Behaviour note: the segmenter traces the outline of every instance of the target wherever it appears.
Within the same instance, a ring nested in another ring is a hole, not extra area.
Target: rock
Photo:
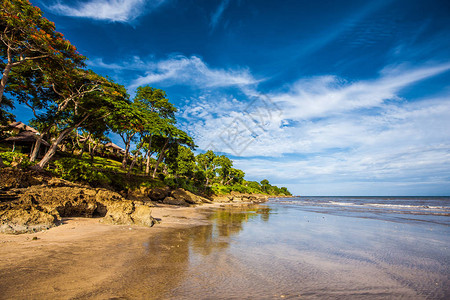
[[[81,186],[69,181],[59,178],[52,178],[47,182],[47,186],[52,187],[72,187]]]
[[[136,206],[134,211],[131,215],[132,221],[133,219],[134,224],[139,225],[152,227],[155,223],[155,221],[153,217],[151,217],[151,209],[149,206],[145,205],[139,205],[141,206]]]
[[[35,206],[31,205],[27,207],[17,207],[10,209],[0,211],[0,232],[4,233],[15,234],[25,233],[30,232],[34,232],[44,230],[54,227],[57,220],[57,216],[52,214],[41,211]]]
[[[210,203],[212,202],[208,199],[194,194],[181,188],[175,189],[177,190],[172,191],[171,196],[176,199],[183,200],[186,202],[190,204],[195,204]]]
[[[170,188],[168,187],[162,187],[160,188],[155,188],[147,190],[147,194],[150,199],[154,201],[161,201],[168,197],[170,193]]]
[[[129,190],[126,198],[129,200],[140,201],[149,201],[150,199],[147,195],[141,192],[141,190]]]
[[[212,200],[214,202],[223,203],[227,203],[231,202],[231,201],[230,197],[226,196],[214,196]]]
[[[189,205],[185,200],[181,199],[177,199],[173,197],[167,196],[163,201],[164,204],[174,205],[183,206],[189,206]]]
[[[241,203],[245,202],[258,203],[266,202],[268,200],[268,196],[267,195],[257,194],[250,194],[240,193],[234,191],[227,195],[216,196],[218,195],[213,196],[213,202],[226,203],[228,202]]]
[[[104,217],[103,222],[112,224],[125,225],[130,225],[134,224],[146,226],[152,226],[154,221],[151,215],[151,209],[141,201],[135,201],[124,199],[120,194],[104,189],[96,189],[70,183],[68,187],[65,181],[49,181],[50,185],[33,186],[26,189],[19,189],[13,190],[19,195],[17,199],[0,205],[0,232],[15,233],[31,232],[52,227],[63,217]]]
[[[13,169],[15,168],[0,168],[0,189],[5,190],[13,188],[21,188],[28,187],[34,185],[39,185],[44,183],[51,178],[46,172],[39,172],[31,170]]]

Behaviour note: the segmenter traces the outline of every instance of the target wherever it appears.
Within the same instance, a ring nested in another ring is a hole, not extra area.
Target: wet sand
[[[302,211],[268,203],[257,206],[226,207],[212,206],[193,208],[156,208],[152,214],[163,222],[151,228],[106,225],[98,223],[99,219],[69,219],[63,225],[45,232],[18,236],[0,235],[0,299],[310,299],[447,299],[450,294],[449,277],[448,227],[431,224],[403,224],[369,219],[334,216]]]
[[[207,211],[219,205],[208,205],[203,207],[191,208],[182,208],[167,206],[162,206],[153,209],[152,214],[156,219],[161,219],[161,223],[151,228],[135,226],[126,226],[108,225],[100,223],[100,219],[72,218],[65,219],[62,225],[46,231],[32,234],[14,235],[0,234],[0,299],[66,299],[89,298],[108,299],[117,297],[157,299],[173,281],[180,266],[176,262],[171,266],[171,257],[161,258],[172,255],[170,250],[178,246],[177,240],[182,238],[183,230],[190,228],[208,224]],[[150,244],[160,249],[159,253],[149,253]],[[155,275],[145,278],[140,276],[149,273]]]

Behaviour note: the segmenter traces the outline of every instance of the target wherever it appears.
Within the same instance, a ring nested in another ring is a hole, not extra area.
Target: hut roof
[[[121,151],[125,151],[124,149],[115,144],[111,142],[110,142],[106,144],[105,145],[106,148],[111,148]]]
[[[35,134],[39,134],[39,131],[38,131],[32,127],[29,126],[19,121],[17,122],[13,122],[8,125],[10,127],[19,129],[24,131],[31,132]]]
[[[37,135],[29,131],[23,131],[25,132],[21,132],[15,136],[12,136],[5,139],[2,141],[13,142],[30,142],[34,143],[37,139]],[[47,141],[43,140],[42,141],[41,143],[46,146],[50,146],[50,145]]]

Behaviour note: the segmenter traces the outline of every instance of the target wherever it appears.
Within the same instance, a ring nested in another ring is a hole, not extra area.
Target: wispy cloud
[[[286,118],[303,119],[333,115],[352,110],[363,109],[378,107],[387,100],[398,100],[397,94],[401,89],[421,80],[428,78],[446,71],[450,70],[450,63],[435,66],[412,69],[404,66],[388,67],[381,71],[381,77],[375,80],[367,81],[348,82],[334,76],[323,76],[306,79],[302,79],[293,84],[288,92],[270,94],[272,100],[283,105]]]
[[[146,74],[135,79],[131,84],[131,88],[143,85],[157,83],[168,86],[178,84],[209,88],[214,87],[241,86],[245,86],[259,83],[247,69],[219,69],[210,67],[200,58],[196,56],[187,57],[183,56],[176,56],[165,60],[153,61],[145,64],[146,70]]]
[[[379,79],[368,81],[347,82],[334,76],[323,76],[295,82],[286,92],[268,94],[268,101],[252,102],[250,106],[260,106],[259,112],[255,112],[259,119],[262,111],[266,111],[264,128],[254,122],[248,99],[238,99],[217,95],[209,95],[205,99],[191,100],[181,116],[188,120],[198,119],[204,116],[201,122],[196,122],[191,125],[191,131],[197,135],[199,145],[205,147],[212,143],[219,149],[234,154],[224,141],[218,137],[218,131],[226,133],[232,124],[241,125],[243,139],[254,140],[242,155],[247,156],[280,156],[288,153],[309,152],[318,152],[334,148],[351,147],[360,141],[364,142],[370,134],[388,125],[387,111],[393,109],[405,102],[396,95],[402,89],[416,82],[449,70],[450,64],[443,64],[438,66],[414,69],[392,68],[383,70]],[[367,128],[358,124],[362,121],[378,122]],[[382,119],[372,119],[373,114]],[[275,109],[269,105],[274,105],[281,110]],[[256,133],[259,139],[254,139]]]
[[[155,0],[151,1],[141,0],[89,0],[91,1],[79,3],[76,5],[71,5],[65,4],[59,1],[48,8],[55,13],[66,16],[88,18],[98,20],[102,20],[116,22],[130,22],[152,9],[157,7],[167,0]]]
[[[287,91],[269,94],[270,103],[279,107],[282,111],[272,111],[265,115],[266,122],[262,127],[250,118],[248,102],[229,96],[207,95],[202,99],[191,99],[179,116],[187,121],[184,125],[194,136],[201,149],[211,148],[236,155],[235,147],[246,146],[234,163],[245,170],[250,178],[269,177],[271,181],[288,182],[357,182],[362,180],[369,182],[394,181],[413,182],[443,182],[450,177],[450,134],[446,128],[450,128],[450,95],[411,101],[399,97],[399,91],[417,82],[450,70],[450,63],[419,68],[408,68],[404,66],[388,67],[381,71],[379,78],[373,80],[349,82],[334,76],[325,76],[296,81]],[[324,191],[323,195],[337,191]],[[250,107],[259,105],[253,101]],[[261,117],[260,112],[253,117]],[[236,125],[239,130],[232,129]]]
[[[449,97],[426,99],[416,102],[404,102],[384,107],[380,113],[360,116],[349,114],[318,121],[309,121],[294,128],[290,128],[277,137],[268,136],[259,143],[251,146],[254,153],[260,152],[270,155],[270,151],[262,152],[270,146],[273,152],[295,153],[295,157],[290,156],[259,158],[237,158],[234,163],[245,170],[250,178],[258,178],[267,177],[276,182],[291,183],[304,183],[303,187],[297,186],[297,190],[308,190],[310,194],[322,195],[327,194],[344,194],[350,190],[354,193],[366,194],[395,193],[408,193],[419,185],[434,184],[438,186],[448,184],[450,176],[450,133],[445,129],[449,127],[450,101]],[[358,182],[362,189],[356,193],[355,186]],[[385,186],[389,186],[393,191],[386,191]]]
[[[213,32],[214,30],[218,24],[226,8],[228,7],[230,0],[222,0],[216,11],[212,14],[210,24],[210,25]]]

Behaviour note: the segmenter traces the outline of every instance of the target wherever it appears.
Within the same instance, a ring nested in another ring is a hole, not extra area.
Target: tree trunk
[[[47,164],[54,155],[56,153],[57,147],[66,137],[75,127],[71,127],[62,131],[55,141],[52,144],[50,148],[41,160],[36,166],[41,169]]]
[[[128,171],[127,174],[128,176],[131,173],[132,169],[136,163],[136,162],[139,152],[143,146],[143,142],[140,147],[137,150],[133,157],[133,159],[132,163],[131,163]]]
[[[152,135],[150,135],[149,143],[148,148],[147,154],[146,167],[145,173],[148,175],[150,171],[150,158],[152,138]]]
[[[150,171],[150,150],[147,151],[146,166],[145,173],[148,175]]]
[[[56,152],[57,148],[57,147],[67,136],[73,129],[78,128],[81,124],[87,120],[90,115],[91,114],[87,114],[79,123],[71,127],[64,129],[52,144],[50,148],[41,160],[36,166],[35,164],[35,168],[39,169],[43,169],[44,167],[50,160]]]
[[[169,140],[169,138],[167,138],[163,147],[161,151],[155,166],[152,176],[152,178],[155,178],[158,167],[164,157],[166,148],[168,144]]]
[[[125,143],[125,151],[124,156],[122,162],[122,169],[126,169],[127,164],[128,160],[129,151],[132,138],[136,134],[134,133],[130,135],[127,134],[127,136],[126,141],[122,136],[122,138]]]
[[[2,98],[4,91],[9,75],[12,68],[12,63],[10,55],[10,49],[9,46],[7,50],[8,62],[5,67],[3,72],[1,81],[0,82],[0,103],[2,102]]]
[[[92,148],[90,152],[90,157],[91,163],[92,165],[94,161],[94,157],[96,149],[98,145],[97,142]]]
[[[30,161],[33,162],[35,161],[39,153],[40,147],[42,140],[42,139],[41,135],[37,135],[36,138],[36,140],[33,151],[30,158]]]
[[[84,151],[85,148],[87,143],[89,142],[90,136],[89,134],[88,136],[82,144],[81,149],[81,153],[80,151],[79,157],[82,158]]]

